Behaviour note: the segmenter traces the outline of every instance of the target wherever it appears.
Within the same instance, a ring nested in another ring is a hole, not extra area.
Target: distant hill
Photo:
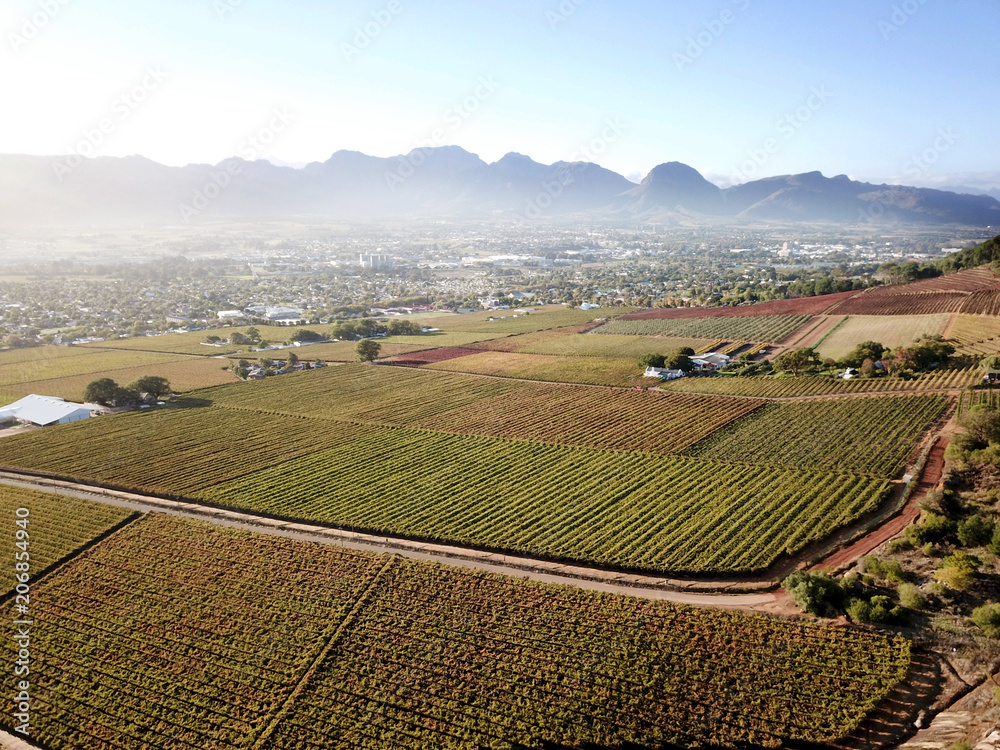
[[[107,225],[179,225],[217,221],[394,219],[519,220],[567,217],[597,221],[717,223],[824,222],[843,224],[954,224],[979,227],[1000,225],[1000,202],[987,195],[971,195],[921,188],[860,183],[841,175],[829,179],[818,172],[767,178],[721,190],[691,167],[674,161],[656,166],[638,186],[621,175],[589,162],[541,164],[514,152],[491,164],[456,146],[420,149],[388,159],[351,151],[338,151],[327,160],[296,169],[262,160],[251,162],[233,157],[215,165],[163,166],[143,157],[100,157],[75,163],[66,157],[0,155],[0,226]]]

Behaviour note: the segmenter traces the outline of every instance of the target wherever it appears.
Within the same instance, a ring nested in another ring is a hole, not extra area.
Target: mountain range
[[[234,158],[212,165],[164,166],[140,156],[94,158],[0,155],[0,227],[69,226],[179,225],[252,220],[531,220],[551,218],[597,221],[665,224],[795,222],[854,224],[955,224],[981,227],[1000,225],[1000,202],[990,195],[972,195],[925,188],[861,183],[842,175],[829,178],[818,172],[765,178],[722,189],[685,164],[670,162],[657,166],[637,185],[619,174],[589,162],[542,164],[514,152],[491,164],[456,146],[419,149],[393,158],[372,157],[355,151],[337,151],[327,161],[311,163],[300,169]]]

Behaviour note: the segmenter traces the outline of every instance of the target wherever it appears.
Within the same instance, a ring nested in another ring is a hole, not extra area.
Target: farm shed
[[[47,426],[55,424],[65,424],[90,418],[97,407],[65,401],[60,398],[36,395],[32,394],[23,398],[16,402],[0,409],[0,420],[15,419],[23,423],[33,424],[37,426]]]

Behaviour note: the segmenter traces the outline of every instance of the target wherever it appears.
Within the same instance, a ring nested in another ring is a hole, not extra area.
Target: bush
[[[1000,638],[1000,604],[996,603],[992,603],[977,608],[973,610],[972,617],[973,622],[990,638]]]
[[[900,583],[905,582],[906,578],[901,566],[897,561],[884,561],[871,555],[864,558],[864,568],[866,573],[877,579],[887,581],[893,583]]]
[[[897,591],[900,603],[902,606],[910,609],[919,610],[926,606],[926,598],[917,586],[911,583],[903,583],[898,587]]]
[[[954,533],[957,529],[955,522],[942,515],[932,512],[926,512],[920,524],[908,527],[906,533],[906,538],[914,544],[924,544],[928,542],[939,542]]]
[[[995,525],[991,540],[988,546],[989,551],[996,555],[1000,555],[1000,525]]]
[[[980,562],[978,558],[962,550],[959,550],[943,559],[933,576],[936,580],[957,591],[964,591],[971,585],[975,573],[979,570]]]
[[[976,514],[958,524],[957,531],[957,537],[962,547],[974,547],[983,546],[991,542],[996,527],[992,520],[986,520]]]
[[[835,579],[824,573],[809,573],[797,571],[787,577],[783,582],[783,586],[793,601],[806,612],[818,616],[832,616],[842,606],[844,596],[841,588]]]
[[[877,594],[867,601],[862,598],[856,598],[851,600],[846,609],[847,614],[856,622],[875,623],[884,624],[896,622],[902,619],[903,613],[900,607],[893,606],[891,599],[887,596]]]

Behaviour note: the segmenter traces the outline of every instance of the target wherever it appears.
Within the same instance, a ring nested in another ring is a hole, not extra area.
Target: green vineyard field
[[[0,515],[9,526],[9,563],[0,567],[0,595],[11,592],[15,584],[14,553],[20,551],[15,548],[16,512],[20,508],[28,509],[27,522],[22,530],[27,532],[27,551],[31,574],[35,576],[131,516],[133,511],[77,498],[62,496],[15,487],[0,485]]]
[[[879,633],[621,597],[366,554],[154,514],[125,528],[40,584],[33,617],[46,625],[32,631],[32,738],[51,750],[134,750],[138,748],[318,750],[451,747],[457,749],[596,745],[656,748],[667,742],[682,746],[785,746],[789,741],[830,742],[849,735],[905,676],[911,659],[908,641]]]
[[[689,458],[555,446],[478,437],[373,428],[371,433],[357,440],[199,491],[194,497],[212,503],[361,530],[628,569],[696,573],[750,572],[768,568],[782,553],[793,553],[879,506],[889,489],[888,481],[858,475],[717,463]]]
[[[922,434],[944,411],[948,403],[947,397],[942,395],[876,397],[772,403],[706,438],[688,451],[689,455],[726,461],[765,463],[865,473],[883,477],[897,476]]]

